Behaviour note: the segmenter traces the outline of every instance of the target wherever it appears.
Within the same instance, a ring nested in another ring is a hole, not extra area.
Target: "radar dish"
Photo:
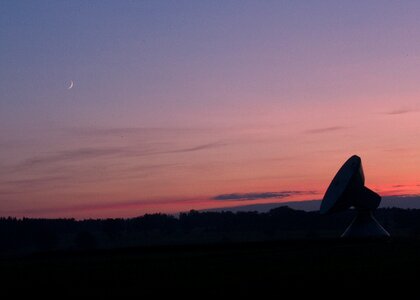
[[[320,214],[330,214],[343,211],[353,207],[357,210],[357,214],[351,225],[347,228],[342,237],[389,237],[388,233],[376,220],[372,215],[372,211],[376,209],[379,205],[382,197],[365,186],[365,179],[360,156],[352,155],[343,165],[334,177],[325,194],[321,203],[320,210]]]

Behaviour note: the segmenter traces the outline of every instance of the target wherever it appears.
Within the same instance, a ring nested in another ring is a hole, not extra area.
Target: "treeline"
[[[129,247],[149,245],[249,241],[283,239],[301,239],[334,237],[339,236],[351,221],[355,213],[351,211],[324,217],[317,212],[308,212],[290,209],[289,207],[278,207],[266,213],[250,212],[205,212],[191,211],[187,213],[181,213],[178,217],[164,214],[148,214],[141,217],[126,219],[85,220],[79,221],[72,219],[32,219],[0,218],[0,254],[22,254],[42,251]],[[375,212],[375,216],[388,231],[395,236],[420,236],[420,210],[393,209],[380,209]]]

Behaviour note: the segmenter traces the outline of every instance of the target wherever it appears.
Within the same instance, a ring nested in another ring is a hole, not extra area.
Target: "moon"
[[[73,88],[74,84],[73,79],[72,81],[71,79],[70,84],[67,89],[69,90]]]

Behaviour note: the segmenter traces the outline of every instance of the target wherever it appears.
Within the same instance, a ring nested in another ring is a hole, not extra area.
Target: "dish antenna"
[[[352,238],[378,238],[389,237],[389,233],[383,228],[373,216],[372,213],[379,205],[382,197],[365,186],[365,180],[360,156],[352,155],[344,164],[337,173],[330,184],[325,194],[321,203],[320,210],[320,214],[330,214],[346,210],[353,206],[357,212],[357,215],[342,235],[341,237]]]

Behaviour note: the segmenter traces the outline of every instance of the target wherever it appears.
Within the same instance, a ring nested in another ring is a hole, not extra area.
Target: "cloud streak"
[[[226,142],[213,142],[215,143],[210,143],[196,146],[192,147],[175,150],[171,151],[163,152],[164,153],[174,153],[191,152],[209,149],[214,148],[223,147],[221,146],[226,146],[229,144]]]
[[[294,195],[310,194],[314,194],[314,192],[310,191],[281,191],[277,192],[264,192],[256,193],[258,192],[252,193],[240,193],[222,194],[215,196],[212,198],[213,200],[224,201],[244,201],[261,200],[266,199],[279,198],[279,199],[288,197]]]
[[[398,109],[386,112],[385,114],[388,115],[398,115],[410,113],[418,111],[416,109],[412,109],[406,108],[408,109]]]
[[[42,156],[36,156],[23,161],[15,168],[19,170],[22,169],[55,164],[85,160],[90,160],[100,158],[125,157],[125,158],[146,156],[166,154],[171,154],[193,152],[226,146],[230,143],[226,142],[220,142],[216,142],[203,144],[191,147],[168,149],[163,149],[163,147],[158,147],[151,145],[130,146],[112,147],[96,147],[82,148],[64,151],[60,151]]]
[[[33,178],[25,179],[11,180],[4,182],[8,185],[11,185],[17,188],[23,188],[42,185],[43,184],[51,184],[58,181],[60,182],[64,180],[67,180],[69,178],[66,176],[49,176],[45,177]]]
[[[347,129],[347,127],[341,126],[332,126],[330,127],[318,128],[307,130],[304,132],[307,134],[320,134],[332,132],[339,131]]]
[[[90,159],[121,154],[123,148],[114,147],[116,148],[83,148],[65,151],[57,152],[49,155],[33,157],[24,161],[19,165],[22,167],[34,167],[39,165],[52,164],[60,162],[72,161],[77,160]]]
[[[217,131],[217,129],[211,128],[207,128],[169,127],[75,127],[64,129],[64,132],[71,136],[92,138],[99,137],[115,137],[136,136],[140,137],[149,136],[174,136],[197,133],[198,134]]]

